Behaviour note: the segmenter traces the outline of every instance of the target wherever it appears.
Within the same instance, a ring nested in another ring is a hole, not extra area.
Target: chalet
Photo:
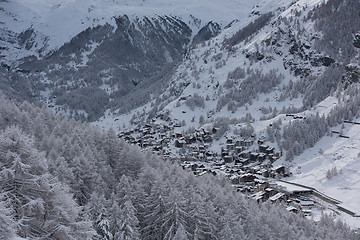
[[[226,149],[221,148],[221,156],[223,157],[229,155],[229,151]]]
[[[243,158],[249,158],[251,153],[251,151],[244,151],[240,153],[240,157]]]
[[[246,140],[245,142],[244,140],[244,145],[245,147],[249,147],[253,145],[253,140]]]
[[[243,151],[243,147],[239,146],[236,146],[235,148],[235,152],[238,154],[242,152]]]
[[[259,151],[263,153],[266,153],[266,150],[270,147],[268,145],[262,144],[263,145],[259,145]]]
[[[237,159],[235,163],[237,164],[241,164],[243,166],[248,165],[250,163],[250,159],[248,158],[239,158],[241,159]]]
[[[257,183],[256,186],[256,191],[261,191],[265,192],[265,189],[269,188],[269,183],[266,181],[258,179],[253,180]]]
[[[235,171],[233,168],[227,168],[226,170],[225,168],[225,173],[232,175],[236,172]]]
[[[144,127],[146,129],[151,129],[153,127],[149,124],[145,124]]]
[[[154,146],[160,146],[158,147],[162,146],[162,144],[160,140],[154,140],[156,141],[152,141],[151,145]]]
[[[284,175],[289,172],[288,171],[288,170],[285,166],[281,165],[276,167],[275,166],[272,170],[272,172],[273,172],[279,175]]]
[[[258,178],[254,175],[249,173],[245,174],[244,174],[240,176],[240,181],[243,182],[253,182],[254,180],[254,179]]]
[[[265,201],[264,196],[267,194],[263,191],[260,191],[252,195],[252,196],[258,203],[261,202]]]
[[[274,147],[269,147],[265,150],[266,154],[273,154],[275,149]]]
[[[185,136],[185,140],[187,144],[191,144],[196,143],[196,137],[192,136]]]
[[[191,154],[193,158],[198,158],[199,154],[199,152],[197,151],[193,151]]]
[[[266,160],[266,154],[264,153],[260,153],[258,156],[258,161],[262,162]]]
[[[154,138],[153,135],[149,134],[145,135],[141,138],[144,139],[153,139]]]
[[[192,145],[193,146],[189,146],[190,151],[198,151],[197,147]]]
[[[166,133],[159,133],[159,138],[164,139],[162,138],[166,138]]]
[[[239,159],[235,159],[235,161],[234,168],[239,170],[237,170],[238,173],[242,173],[241,167],[242,169],[243,164],[239,163],[238,160]]]
[[[203,153],[199,153],[198,155],[198,159],[201,160],[205,160],[205,154]]]
[[[235,150],[235,144],[230,143],[232,144],[227,144],[226,147],[228,150]]]
[[[181,147],[185,146],[186,142],[185,141],[180,139],[176,139],[175,142],[175,147],[179,148],[183,148]]]
[[[127,136],[125,136],[124,140],[129,142],[134,143],[135,142],[135,138],[133,136],[129,135]]]
[[[258,159],[259,154],[257,153],[251,153],[250,156],[250,161],[253,162],[257,161]]]
[[[162,149],[162,147],[160,146],[154,146],[153,149],[155,151],[161,151]]]
[[[303,212],[305,216],[311,216],[312,214],[312,213],[311,209],[301,209],[301,212]]]
[[[222,160],[217,161],[215,162],[215,166],[221,166],[225,164],[226,163]]]
[[[264,177],[269,177],[269,171],[266,169],[263,168],[261,169],[256,173]]]
[[[206,143],[210,143],[214,140],[213,139],[211,135],[207,135],[203,137],[203,141]]]
[[[234,156],[230,155],[227,155],[223,157],[223,158],[225,162],[226,163],[230,163],[234,161]]]
[[[193,171],[201,169],[202,172],[205,168],[206,167],[202,164],[198,163],[193,163],[195,164],[191,164],[193,165],[191,166]]]
[[[237,140],[235,144],[237,146],[245,146],[244,142],[246,141],[243,139],[239,139],[241,140]]]
[[[284,193],[280,192],[278,193],[277,193],[273,196],[268,199],[272,202],[278,202],[286,200],[286,195]]]
[[[226,144],[233,144],[233,139],[232,138],[228,138],[226,141]]]
[[[295,213],[298,213],[298,209],[297,208],[293,206],[290,206],[286,208],[287,211]]]
[[[174,135],[175,138],[179,138],[183,137],[183,134],[180,132],[175,132]]]
[[[312,208],[315,204],[314,201],[310,200],[300,200],[299,204],[302,209],[308,209]]]
[[[232,184],[240,184],[240,177],[237,175],[231,175],[230,178],[229,178]]]
[[[150,141],[146,140],[142,141],[141,147],[145,148],[149,146],[150,146]]]
[[[274,188],[269,187],[265,189],[265,191],[269,196],[270,197],[274,196],[277,192]]]
[[[163,125],[163,129],[166,131],[170,131],[173,130],[173,127],[167,125]]]
[[[206,154],[205,152],[206,156],[210,157],[215,156],[214,152],[213,152],[209,150],[207,152],[206,150]]]

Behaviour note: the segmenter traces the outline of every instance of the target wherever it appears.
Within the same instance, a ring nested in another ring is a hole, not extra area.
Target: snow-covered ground
[[[253,51],[255,42],[259,42],[271,36],[271,26],[264,27],[251,41],[238,45],[240,50],[230,55],[221,48],[224,39],[231,36],[259,16],[251,14],[258,11],[262,13],[273,11],[286,7],[285,11],[281,12],[281,17],[291,16],[293,10],[306,8],[305,12],[322,0],[299,0],[289,8],[293,0],[283,0],[279,1],[265,0],[248,1],[244,0],[204,0],[167,1],[157,0],[65,0],[55,2],[51,0],[15,0],[7,2],[1,2],[0,6],[6,10],[6,14],[0,14],[0,20],[4,29],[17,33],[33,28],[37,32],[36,41],[39,45],[28,50],[15,48],[8,52],[7,60],[16,59],[32,54],[38,55],[37,50],[46,45],[46,52],[56,49],[87,28],[107,23],[115,25],[114,17],[125,14],[131,17],[135,17],[163,15],[172,15],[180,18],[193,29],[194,34],[203,26],[210,21],[218,22],[223,27],[235,19],[240,20],[228,28],[223,30],[220,35],[202,45],[191,50],[189,57],[180,64],[172,80],[175,87],[179,86],[183,83],[191,83],[182,89],[181,95],[173,99],[163,110],[171,112],[171,117],[187,123],[177,131],[184,131],[191,127],[200,128],[199,119],[201,115],[208,119],[209,112],[213,112],[209,119],[219,117],[240,118],[250,113],[255,120],[252,124],[258,137],[262,136],[267,126],[280,118],[285,125],[293,120],[282,114],[268,120],[259,120],[263,115],[259,109],[263,107],[271,107],[280,110],[285,106],[301,107],[302,103],[301,98],[281,102],[277,101],[281,92],[279,88],[291,81],[298,81],[283,64],[283,58],[275,54],[273,60],[269,62],[251,62],[241,50]],[[287,180],[312,187],[332,197],[342,201],[342,206],[360,214],[360,135],[360,125],[346,123],[333,129],[335,131],[341,131],[346,138],[340,137],[338,133],[323,137],[313,148],[307,150],[300,156],[295,157],[291,164],[292,177]],[[285,76],[280,86],[268,95],[261,94],[252,103],[239,108],[233,113],[229,112],[225,107],[218,112],[214,111],[219,95],[216,85],[224,85],[229,72],[240,66],[246,68],[260,69],[264,72],[268,72],[272,69],[276,69]],[[134,127],[128,124],[135,113],[149,112],[152,108],[150,103],[127,114],[119,116],[108,111],[103,118],[93,124],[105,129],[112,128],[116,131]],[[305,117],[311,114],[328,114],[338,101],[336,97],[330,96],[314,108],[298,114]],[[205,103],[204,108],[196,108],[192,110],[182,101],[178,102],[181,97],[193,96],[195,93],[205,98],[210,97]],[[351,227],[360,228],[360,218],[353,218],[339,212],[341,218],[345,219]],[[225,140],[225,136],[212,145],[213,150],[218,151]],[[214,56],[223,51],[224,53],[219,60],[211,60]],[[198,77],[193,76],[191,68],[199,72]],[[86,64],[88,51],[83,56],[83,64]],[[225,65],[217,67],[220,61],[225,61]],[[281,159],[275,164],[283,164],[285,160]],[[327,174],[333,170],[336,174]],[[210,54],[206,59],[205,54]],[[233,134],[229,130],[228,135]]]
[[[350,138],[339,137],[339,134],[333,133],[332,136],[326,136],[319,141],[314,147],[305,151],[302,155],[295,158],[293,162],[292,172],[295,174],[288,180],[298,183],[313,187],[329,196],[341,201],[341,206],[360,215],[360,152],[360,125],[345,123],[342,130],[342,135]],[[346,214],[341,214],[341,217],[345,219],[352,227],[360,228],[360,217],[354,218],[350,217]],[[343,126],[338,126],[334,131],[339,131]],[[326,174],[333,169],[335,169],[334,174]]]

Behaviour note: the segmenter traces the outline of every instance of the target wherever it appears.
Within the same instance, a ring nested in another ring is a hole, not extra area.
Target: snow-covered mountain
[[[1,16],[2,66],[3,75],[10,75],[14,78],[21,78],[24,84],[20,87],[9,82],[3,85],[3,90],[13,97],[44,102],[51,106],[58,106],[56,110],[73,114],[92,121],[102,116],[107,108],[118,109],[122,112],[126,112],[151,100],[152,95],[159,95],[159,85],[165,85],[176,66],[182,58],[189,46],[206,40],[218,34],[227,25],[234,20],[246,22],[254,7],[245,1],[231,1],[223,2],[220,7],[215,1],[201,2],[192,1],[188,3],[153,1],[82,1],[64,1],[56,4],[51,1],[2,1]],[[97,103],[87,98],[78,99],[79,95],[88,97],[89,93],[97,98]],[[84,92],[79,88],[87,87]],[[87,104],[79,104],[79,100]],[[265,5],[272,6],[270,2]],[[141,95],[140,100],[136,95]]]
[[[217,129],[217,135],[209,147],[213,152],[220,152],[228,138],[244,138],[253,136],[284,153],[273,165],[286,164],[293,174],[288,180],[315,188],[341,201],[344,207],[358,213],[360,161],[358,143],[360,111],[359,77],[360,73],[358,41],[354,37],[359,30],[359,3],[355,1],[288,0],[230,1],[174,1],[66,0],[55,4],[49,0],[10,1],[0,2],[1,42],[1,89],[11,97],[44,103],[55,111],[88,120],[106,129],[114,128],[118,133],[146,124],[176,124],[178,132],[190,132],[200,129]],[[359,218],[347,218],[348,223],[360,228]],[[183,153],[174,147],[171,152],[178,157]]]
[[[43,56],[52,51],[59,49],[63,44],[68,42],[77,35],[88,28],[93,28],[100,25],[109,24],[116,28],[116,17],[126,15],[131,19],[142,18],[144,17],[151,18],[158,16],[174,16],[186,24],[191,28],[194,35],[204,26],[211,22],[215,22],[219,24],[223,27],[227,24],[236,19],[242,20],[247,17],[253,7],[253,3],[249,3],[245,1],[225,1],[220,4],[216,1],[165,1],[121,1],[105,0],[107,1],[93,0],[89,1],[83,0],[45,1],[32,0],[28,1],[15,1],[2,1],[2,13],[1,17],[3,36],[16,37],[21,34],[21,37],[25,40],[19,45],[25,45],[25,49],[15,44],[5,52],[7,60],[16,60],[22,57],[32,54],[36,56]]]

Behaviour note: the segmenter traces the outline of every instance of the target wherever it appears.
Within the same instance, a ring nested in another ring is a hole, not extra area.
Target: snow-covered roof
[[[274,201],[275,201],[284,196],[286,194],[282,193],[278,193],[273,196],[269,198],[269,200]]]

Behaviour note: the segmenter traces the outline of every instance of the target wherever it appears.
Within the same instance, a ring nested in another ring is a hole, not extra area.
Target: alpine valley
[[[360,20],[358,0],[182,0],[0,0],[0,239],[360,239]]]

